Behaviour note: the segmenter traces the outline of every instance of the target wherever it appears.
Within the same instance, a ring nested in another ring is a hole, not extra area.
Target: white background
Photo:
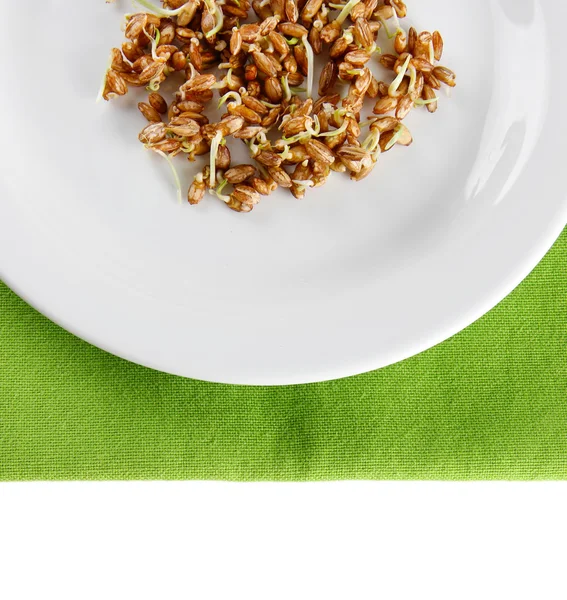
[[[307,600],[424,599],[447,600],[566,599],[567,483],[464,483],[366,482],[295,484],[241,484],[196,482],[130,483],[37,483],[0,485],[0,598],[8,600],[57,598],[79,600],[169,600],[186,599]]]

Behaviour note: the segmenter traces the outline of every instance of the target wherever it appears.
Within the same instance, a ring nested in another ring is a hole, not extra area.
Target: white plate
[[[16,3],[0,0],[4,22],[20,25],[3,28],[2,74],[11,91],[0,96],[3,118],[0,219],[0,274],[9,286],[47,316],[89,342],[137,363],[184,376],[230,383],[275,384],[310,382],[360,373],[404,359],[448,338],[488,311],[520,282],[542,257],[567,223],[567,205],[564,187],[567,121],[563,51],[567,4],[548,0],[490,0],[455,4],[453,0],[426,0],[409,4],[411,21],[423,29],[439,28],[446,40],[445,63],[458,72],[458,88],[434,116],[423,110],[407,119],[416,142],[385,155],[372,175],[358,185],[339,175],[300,202],[283,193],[267,198],[249,215],[234,214],[212,197],[197,207],[177,204],[166,162],[143,150],[136,137],[143,124],[135,108],[136,94],[106,105],[93,103],[110,48],[121,40],[120,22],[128,4],[107,5],[101,0]]]

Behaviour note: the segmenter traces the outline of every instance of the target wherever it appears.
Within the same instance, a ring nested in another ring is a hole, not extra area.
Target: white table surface
[[[0,485],[0,599],[9,600],[55,598],[59,600],[171,600],[184,599],[207,600],[364,600],[368,599],[503,600],[564,600],[566,596],[567,483],[470,483],[358,482],[302,484],[241,484],[194,482],[151,483],[108,483],[33,483]]]

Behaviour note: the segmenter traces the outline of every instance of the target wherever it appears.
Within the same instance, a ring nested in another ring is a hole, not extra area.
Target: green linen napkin
[[[49,322],[0,283],[0,480],[137,479],[325,480],[330,479],[567,479],[567,229],[549,254],[523,284],[489,314],[454,338],[420,355],[389,368],[348,379],[317,384],[273,388],[229,386],[184,379],[145,369],[100,351]]]

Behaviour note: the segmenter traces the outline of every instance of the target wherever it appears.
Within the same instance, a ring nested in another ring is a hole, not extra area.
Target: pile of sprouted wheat
[[[210,154],[208,165],[196,175],[188,192],[188,203],[199,204],[207,190],[237,212],[247,212],[278,187],[287,188],[297,198],[302,198],[307,188],[323,186],[332,171],[347,173],[353,181],[362,180],[372,171],[380,155],[396,145],[411,145],[413,138],[402,120],[416,107],[426,107],[431,114],[437,110],[437,91],[443,85],[455,87],[455,73],[439,64],[444,49],[441,34],[402,29],[399,19],[406,17],[406,5],[400,0],[349,0],[343,4],[317,0],[164,0],[161,8],[146,0],[134,0],[145,12],[126,15],[125,34],[127,41],[112,50],[111,61],[101,86],[100,97],[106,100],[126,94],[130,86],[147,88],[149,100],[137,106],[149,123],[138,136],[142,144],[169,160],[181,200],[180,180],[170,158],[183,153],[192,162],[196,156]],[[226,142],[229,136],[246,144],[252,163],[233,165]],[[170,104],[158,92],[163,81],[176,73],[181,75],[178,91]],[[217,90],[219,95],[218,107],[227,110],[220,120],[211,123],[205,113]],[[327,60],[320,74],[317,93],[313,91],[314,55],[325,55]],[[389,82],[378,81],[369,67],[374,60],[393,73]],[[382,53],[376,42],[381,29],[393,43],[393,53]],[[366,98],[375,100],[372,118],[361,123],[361,111]]]

